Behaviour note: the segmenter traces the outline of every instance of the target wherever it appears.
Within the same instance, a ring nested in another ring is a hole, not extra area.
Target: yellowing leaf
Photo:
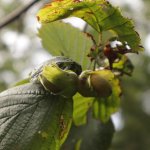
[[[127,59],[129,58],[125,55],[123,55],[119,61],[113,63],[113,69],[114,73],[116,73],[118,75],[125,75],[123,74],[131,76],[134,69],[134,67],[131,61],[129,60],[131,59]]]
[[[96,30],[99,32],[105,31],[107,30],[111,30],[115,32],[116,36],[120,41],[124,42],[128,42],[128,43],[132,50],[132,52],[136,52],[142,50],[142,48],[138,46],[140,45],[140,40],[139,36],[135,30],[133,24],[130,19],[124,18],[121,14],[118,8],[113,7],[108,1],[104,0],[56,0],[51,3],[47,5],[38,12],[37,16],[38,20],[42,23],[46,23],[51,22],[69,17],[73,16],[78,17],[84,20]]]

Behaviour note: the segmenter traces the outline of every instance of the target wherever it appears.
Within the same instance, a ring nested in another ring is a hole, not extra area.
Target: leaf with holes
[[[133,23],[130,19],[123,17],[119,9],[112,6],[108,1],[104,0],[56,0],[51,3],[46,5],[38,12],[37,16],[38,20],[42,23],[46,23],[51,22],[69,17],[73,16],[78,17],[84,20],[96,30],[99,32],[110,30],[114,31],[119,41],[126,42],[131,46],[132,52],[136,52],[142,50],[144,50],[139,46],[140,44],[140,39],[138,34],[134,29]]]
[[[70,128],[72,120],[72,100],[63,98],[59,96],[53,95],[46,91],[41,85],[42,84],[37,84],[29,83],[9,89],[1,93],[0,94],[0,149],[3,150],[44,150],[51,149],[55,150],[59,149],[62,144],[66,138]]]
[[[64,22],[52,22],[54,23],[46,24],[42,25],[42,26],[39,30],[39,34],[38,34],[42,41],[43,47],[50,52],[53,56],[62,55],[63,55],[72,59],[82,65],[82,68],[86,69],[88,65],[89,67],[89,61],[87,55],[92,45],[92,42],[90,38],[89,38],[78,29],[77,28],[73,28],[71,25],[63,23]]]

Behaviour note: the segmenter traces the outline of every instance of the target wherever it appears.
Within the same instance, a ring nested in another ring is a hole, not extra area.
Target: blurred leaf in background
[[[15,21],[11,23],[6,26],[0,28],[0,91],[2,91],[10,86],[17,81],[27,76],[28,76],[28,74],[34,66],[39,64],[44,61],[50,57],[50,55],[45,51],[41,47],[39,40],[36,35],[37,31],[37,25],[36,14],[42,3],[37,3],[37,4],[31,7],[27,12],[22,14],[22,16],[18,17]],[[5,18],[15,13],[15,11],[21,8],[26,6],[31,1],[11,0],[0,0],[0,27],[4,22]],[[47,1],[45,0],[44,0],[43,3]]]
[[[150,68],[149,70],[150,62],[150,58],[144,55],[137,58],[136,57],[134,62],[135,68],[135,70],[133,74],[133,78],[125,78],[122,80],[123,90],[124,95],[122,101],[121,109],[122,108],[121,112],[123,123],[124,124],[122,129],[117,132],[114,137],[112,146],[111,150],[142,150],[149,150],[150,144],[150,98],[149,100],[150,92],[150,79],[149,81],[150,73]]]

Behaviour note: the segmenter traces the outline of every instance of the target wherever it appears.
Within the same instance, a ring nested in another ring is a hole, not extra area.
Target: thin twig
[[[0,29],[1,29],[11,23],[18,19],[23,13],[24,13],[31,7],[36,3],[40,1],[41,0],[34,0],[32,1],[28,4],[27,5],[17,9],[18,10],[16,10],[12,12],[7,16],[5,18],[1,19],[2,21],[0,23]]]

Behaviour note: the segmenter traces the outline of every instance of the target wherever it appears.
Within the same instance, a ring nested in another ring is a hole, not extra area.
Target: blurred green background
[[[129,55],[135,67],[132,77],[128,77],[126,76],[122,78],[123,95],[122,98],[120,111],[113,118],[115,125],[116,130],[110,150],[150,150],[150,22],[149,24],[150,16],[150,0],[133,0],[135,1],[127,0],[122,1],[116,0],[111,0],[112,3],[117,6],[120,6],[123,14],[128,17],[134,19],[135,27],[139,34],[140,34],[145,51],[139,55]],[[15,82],[27,76],[34,67],[46,60],[51,56],[47,51],[43,49],[39,38],[37,36],[38,29],[40,25],[38,23],[35,16],[40,7],[48,1],[44,0],[37,3],[32,7],[25,13],[14,22],[0,29],[0,91],[4,90],[11,86]],[[27,4],[31,1],[13,0],[0,0],[0,24],[3,23],[5,17],[11,14],[15,10]]]

